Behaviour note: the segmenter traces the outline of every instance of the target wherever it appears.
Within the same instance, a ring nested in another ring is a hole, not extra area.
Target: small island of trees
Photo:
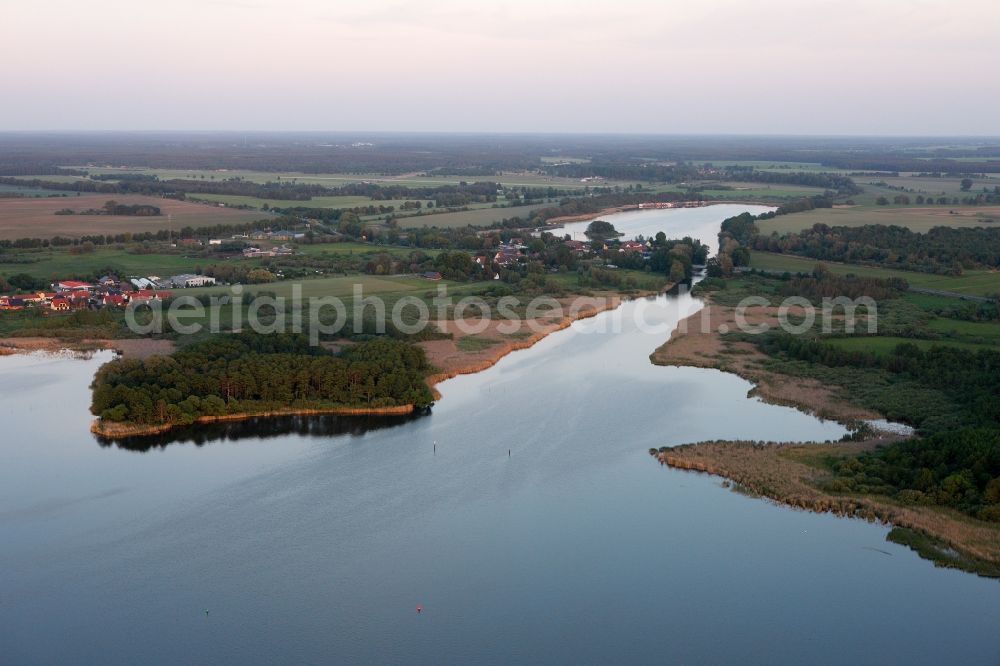
[[[612,223],[602,220],[595,220],[589,224],[585,232],[588,238],[598,240],[617,238],[624,235],[618,232]]]
[[[117,359],[100,367],[93,384],[92,413],[107,421],[145,426],[186,425],[199,418],[296,410],[334,410],[338,408],[370,410],[405,407],[424,408],[430,406],[434,398],[424,379],[431,369],[421,348],[399,340],[379,338],[352,345],[338,354],[309,344],[308,336],[296,334],[266,335],[245,333],[215,336],[182,349],[169,356],[154,356],[147,359]]]

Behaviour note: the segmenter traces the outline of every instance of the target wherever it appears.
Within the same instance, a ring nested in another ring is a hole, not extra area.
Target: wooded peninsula
[[[322,347],[310,345],[307,335],[241,333],[211,337],[166,356],[155,356],[145,359],[119,358],[100,367],[93,384],[92,413],[100,417],[100,423],[123,424],[130,434],[140,434],[144,430],[160,432],[169,427],[191,424],[202,418],[237,417],[243,415],[302,413],[399,413],[400,409],[423,409],[433,404],[433,396],[424,378],[431,371],[422,348],[390,338],[378,338],[354,344],[335,354]]]

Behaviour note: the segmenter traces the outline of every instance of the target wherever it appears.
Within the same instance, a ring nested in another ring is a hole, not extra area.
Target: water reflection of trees
[[[139,452],[146,452],[152,449],[163,449],[172,444],[193,444],[200,447],[206,444],[223,441],[236,441],[249,438],[264,439],[292,435],[315,437],[326,437],[344,435],[358,436],[374,430],[395,427],[420,417],[419,415],[392,416],[357,416],[311,415],[307,416],[285,416],[252,418],[236,421],[207,423],[176,429],[156,435],[139,436],[116,439],[94,436],[101,447],[112,447]]]

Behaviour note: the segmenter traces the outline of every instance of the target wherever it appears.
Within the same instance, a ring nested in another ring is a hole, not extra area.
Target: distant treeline
[[[860,194],[863,190],[850,177],[834,173],[818,172],[801,172],[767,171],[758,170],[751,167],[727,166],[725,170],[726,176],[734,180],[772,184],[788,184],[821,188],[833,191],[840,195],[849,195]]]
[[[64,208],[55,212],[56,215],[113,215],[136,216],[157,216],[161,214],[161,208],[148,204],[136,204],[132,205],[119,203],[115,201],[107,201],[101,209],[89,209],[78,211],[68,208]]]
[[[699,178],[700,170],[691,165],[679,164],[658,164],[645,161],[635,163],[577,163],[553,165],[545,168],[546,173],[556,176],[574,178],[592,178],[596,177],[612,180],[632,180],[650,182],[677,182]]]
[[[591,175],[640,180],[652,179],[678,182],[695,161],[817,162],[833,168],[864,172],[938,172],[950,175],[1000,171],[1000,145],[957,140],[947,149],[921,138],[833,137],[558,135],[437,135],[296,133],[292,134],[250,133],[244,136],[223,132],[216,134],[153,133],[61,134],[10,133],[0,136],[0,175],[60,174],[59,165],[86,164],[181,169],[243,169],[280,172],[377,174],[440,173],[474,177],[533,169],[579,177]],[[542,156],[586,157],[590,165],[544,165]],[[968,162],[968,157],[987,161]]]
[[[126,421],[139,424],[190,423],[199,417],[281,409],[289,407],[313,408],[343,406],[372,408],[408,405],[427,407],[434,399],[423,378],[430,370],[422,348],[398,340],[379,338],[353,345],[336,355],[320,347],[310,345],[307,336],[291,334],[260,335],[252,333],[215,336],[182,349],[169,356],[154,356],[147,359],[117,359],[99,368],[93,384],[92,413],[110,421]]]
[[[918,233],[903,227],[892,225],[869,225],[854,227],[815,224],[812,228],[796,233],[784,235],[757,236],[752,245],[753,249],[792,254],[820,260],[877,265],[891,268],[941,274],[960,275],[964,269],[1000,268],[1000,228],[967,228],[935,227],[925,233]]]

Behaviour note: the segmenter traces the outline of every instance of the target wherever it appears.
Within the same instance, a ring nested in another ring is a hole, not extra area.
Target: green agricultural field
[[[1000,344],[1000,322],[975,322],[938,317],[929,321],[926,328],[940,334],[944,339],[985,344],[995,346]]]
[[[23,176],[11,176],[14,178],[25,181],[38,180],[42,180],[51,182],[66,183],[74,183],[82,181],[89,181],[89,178],[83,176],[67,175],[27,175]]]
[[[870,224],[903,226],[917,232],[924,232],[936,226],[967,227],[981,227],[993,224],[1000,225],[1000,206],[963,207],[959,206],[860,206],[827,208],[779,216],[757,222],[762,233],[794,233],[821,223],[833,226],[861,226]]]
[[[954,277],[888,269],[879,267],[823,262],[831,272],[838,274],[852,274],[860,276],[883,278],[898,277],[905,279],[911,286],[973,295],[988,296],[1000,293],[1000,272],[982,271],[968,271],[960,277]],[[751,267],[771,272],[810,273],[819,261],[793,255],[754,251],[751,255]]]
[[[187,257],[180,254],[133,254],[121,248],[97,248],[91,253],[73,255],[65,249],[32,251],[19,251],[16,255],[0,254],[0,274],[8,276],[23,273],[51,282],[76,276],[85,276],[109,267],[118,270],[123,277],[156,275],[162,277],[194,271],[209,264],[224,261],[219,259],[202,257],[196,258]],[[31,263],[9,262],[3,261],[12,257],[31,260]],[[255,266],[259,260],[253,260]]]
[[[294,285],[301,285],[303,298],[329,296],[343,298],[353,296],[355,285],[360,285],[365,295],[400,294],[429,291],[434,291],[439,284],[452,284],[445,281],[435,281],[409,276],[374,276],[360,274],[341,277],[329,277],[299,280],[290,280],[264,284],[243,286],[245,293],[269,292],[286,298],[292,296]],[[232,287],[220,286],[180,290],[176,293],[195,295],[229,294]]]
[[[369,255],[385,253],[400,257],[407,257],[413,252],[418,250],[428,256],[436,256],[441,250],[422,248],[416,248],[405,246],[381,245],[356,242],[344,242],[340,243],[316,244],[312,245],[304,244],[299,246],[295,249],[305,255],[314,256],[333,255],[337,256],[350,255]]]
[[[624,269],[618,269],[612,269],[614,273],[622,278],[633,278],[636,283],[636,288],[640,290],[661,290],[667,282],[665,274],[648,272],[640,270]],[[560,285],[569,292],[580,290],[579,276],[574,272],[547,273],[546,278]],[[587,287],[586,291],[601,291],[603,287]],[[613,287],[606,288],[613,291]]]
[[[871,187],[865,183],[870,180],[881,180],[891,186],[904,188],[911,191],[906,193],[912,198],[917,194],[937,196],[967,196],[982,192],[984,187],[991,191],[1000,184],[1000,178],[993,176],[985,178],[974,178],[972,187],[967,193],[961,190],[961,178],[931,177],[924,177],[913,175],[902,175],[898,177],[887,176],[875,179],[869,177],[855,179],[859,184],[866,188]]]
[[[916,292],[909,292],[903,297],[909,302],[927,311],[932,311],[943,308],[954,306],[956,302],[954,298],[934,295]]]

